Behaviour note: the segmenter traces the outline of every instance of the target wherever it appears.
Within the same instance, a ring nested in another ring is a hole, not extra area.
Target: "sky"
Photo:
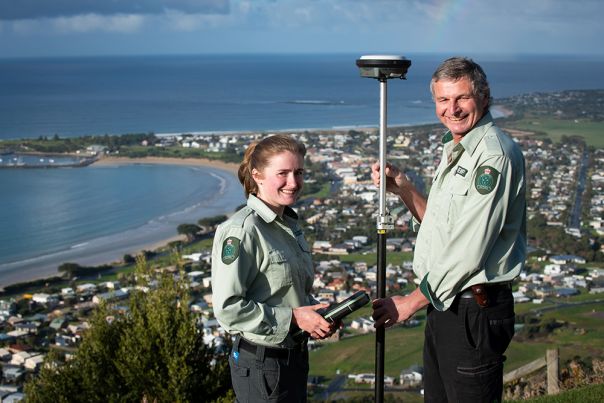
[[[0,0],[0,58],[23,57],[244,53],[424,53],[517,55],[521,54],[604,55],[604,23],[604,0],[508,0],[502,1],[468,0]]]

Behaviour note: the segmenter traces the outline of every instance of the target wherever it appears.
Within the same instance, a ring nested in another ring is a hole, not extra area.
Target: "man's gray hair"
[[[460,57],[453,57],[444,61],[436,70],[432,76],[430,84],[430,90],[434,98],[434,91],[433,89],[434,83],[442,79],[451,80],[456,81],[464,77],[468,78],[472,85],[474,95],[487,100],[487,111],[491,103],[490,89],[486,74],[482,68],[470,58]]]

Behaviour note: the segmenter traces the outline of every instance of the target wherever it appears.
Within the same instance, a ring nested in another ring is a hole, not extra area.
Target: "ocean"
[[[354,61],[361,55],[224,55],[19,59],[0,59],[0,139],[36,138],[149,132],[158,133],[214,133],[241,131],[301,130],[307,128],[348,128],[379,125],[379,87],[377,81],[360,77]],[[209,168],[147,165],[121,166],[117,169],[91,166],[84,168],[36,169],[0,169],[0,286],[38,274],[53,272],[60,263],[75,260],[83,264],[100,264],[110,250],[119,259],[128,248],[147,245],[175,235],[177,224],[196,221],[201,217],[227,213],[243,202],[240,186],[232,174]],[[604,89],[604,58],[548,56],[518,56],[512,57],[474,56],[487,72],[494,99],[532,92],[547,92],[570,89]],[[404,55],[413,61],[406,80],[389,80],[388,85],[388,125],[393,126],[436,122],[428,85],[432,72],[445,55]]]
[[[201,218],[227,213],[245,202],[243,191],[232,173],[214,168],[193,166],[137,164],[133,165],[90,166],[83,168],[25,169],[0,169],[0,183],[3,191],[0,200],[0,286],[19,280],[38,277],[39,273],[56,274],[56,268],[63,262],[74,262],[83,265],[97,265],[121,259],[126,253],[133,253],[157,242],[177,236],[177,225],[184,223],[195,223]]]
[[[278,55],[168,56],[37,59],[0,59],[0,139],[59,135],[63,137],[97,134],[207,132],[253,130],[264,131],[288,129],[364,126],[377,126],[379,115],[379,87],[376,80],[360,77],[355,61],[360,55]],[[497,57],[474,57],[487,72],[495,99],[528,92],[573,89],[604,88],[604,59],[545,56]],[[428,86],[431,74],[445,55],[406,55],[412,62],[406,80],[390,80],[388,86],[388,120],[390,125],[416,124],[436,121]]]

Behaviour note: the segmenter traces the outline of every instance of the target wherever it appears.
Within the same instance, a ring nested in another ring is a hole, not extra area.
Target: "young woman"
[[[229,359],[233,388],[239,402],[256,401],[306,401],[306,389],[308,370],[308,353],[306,341],[295,341],[290,331],[297,328],[303,329],[314,339],[329,337],[336,330],[316,310],[327,306],[315,302],[310,293],[314,277],[310,250],[297,221],[298,217],[291,208],[301,193],[303,183],[305,146],[286,135],[273,135],[250,145],[246,151],[238,173],[247,198],[247,205],[218,227],[214,240],[212,259],[212,284],[214,313],[221,326],[234,337],[232,352]]]

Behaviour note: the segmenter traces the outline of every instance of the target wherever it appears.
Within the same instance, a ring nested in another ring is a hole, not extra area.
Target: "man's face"
[[[480,98],[473,94],[472,84],[467,77],[455,80],[442,79],[433,83],[433,88],[436,114],[440,121],[449,129],[453,136],[455,142],[459,142],[464,135],[471,130],[482,117],[484,113],[488,100]]]

